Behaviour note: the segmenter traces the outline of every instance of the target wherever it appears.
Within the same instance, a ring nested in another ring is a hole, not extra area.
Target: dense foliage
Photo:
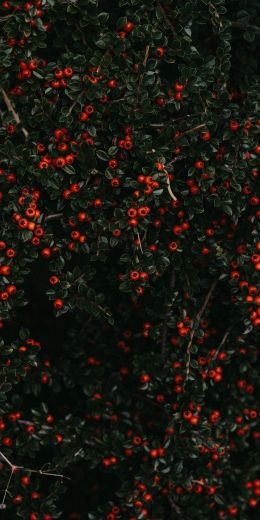
[[[259,292],[260,245],[256,219],[260,216],[258,171],[260,146],[257,142],[260,122],[257,118],[259,5],[256,0],[2,0],[0,6],[0,187],[1,217],[0,245],[1,355],[0,378],[0,450],[1,513],[6,520],[16,517],[28,520],[103,520],[169,519],[198,520],[237,518],[243,520],[255,519],[260,491],[259,457],[257,462],[260,432],[257,411],[257,337],[260,323]]]

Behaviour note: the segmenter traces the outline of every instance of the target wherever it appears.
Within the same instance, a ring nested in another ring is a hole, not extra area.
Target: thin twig
[[[69,109],[66,114],[66,117],[68,117],[72,114],[71,113],[78,102],[81,98],[85,92],[85,90],[83,90],[83,92],[82,90],[71,105]]]
[[[101,68],[104,61],[106,57],[110,54],[113,49],[114,48],[110,45],[106,50],[103,55],[101,59],[97,69],[97,73],[100,73]]]
[[[216,21],[216,22],[222,29],[223,25],[223,22],[222,24],[221,18],[215,6],[210,2],[209,1],[209,6],[213,11],[214,12],[213,16],[215,17]]]
[[[137,229],[138,242],[140,242],[138,244],[140,248],[142,255],[143,253],[142,244],[139,232]]]
[[[124,97],[118,98],[110,101],[110,104],[114,104],[118,103],[122,101],[126,102],[127,101],[127,97],[126,96]]]
[[[45,218],[45,222],[49,220],[53,220],[58,219],[63,216],[63,214],[61,211],[60,213],[52,214],[46,216]]]
[[[0,456],[6,463],[9,467],[10,469],[10,473],[9,478],[7,482],[6,488],[5,488],[2,501],[0,505],[0,509],[5,509],[6,505],[5,502],[6,498],[13,474],[18,470],[22,470],[29,473],[35,473],[39,474],[43,476],[47,476],[64,479],[70,480],[70,478],[61,474],[53,473],[47,471],[31,469],[32,468],[27,468],[23,466],[19,466],[14,464],[6,457],[2,451],[0,451]]]
[[[218,347],[213,357],[213,361],[214,359],[215,361],[221,349],[224,345],[227,339],[228,338],[233,327],[233,325],[232,325],[228,327]]]
[[[214,291],[219,279],[217,279],[212,283],[208,292],[201,307],[196,316],[194,321],[200,321],[201,318],[207,306],[212,294]],[[191,348],[193,343],[193,339],[195,334],[196,328],[193,327],[190,337],[186,352],[187,356],[186,369],[186,373],[185,382],[188,380],[190,371],[191,350]]]
[[[64,479],[71,480],[70,478],[61,474],[52,473],[47,471],[37,470],[29,468],[23,467],[18,467],[24,471],[32,473],[36,473],[41,475],[46,476],[54,477]]]
[[[0,455],[3,459],[9,466],[9,467],[13,467],[13,465],[9,459],[1,452],[3,451],[0,451]]]
[[[206,123],[205,123],[198,125],[183,132],[175,139],[179,139],[184,135],[191,133],[200,129],[206,126]]]
[[[6,488],[5,488],[2,501],[0,505],[0,509],[5,509],[6,507],[6,506],[5,502],[6,498],[11,482],[12,478],[16,468],[15,467],[11,467],[11,469],[8,481],[7,482]]]
[[[164,171],[166,175],[167,188],[169,193],[171,197],[174,201],[177,201],[177,199],[172,190],[171,187],[169,176],[168,172],[165,169]]]
[[[9,112],[11,112],[17,124],[19,125],[21,122],[20,118],[17,112],[15,111],[10,99],[4,89],[1,88],[2,95],[7,108]],[[22,126],[22,131],[24,135],[26,140],[28,140],[29,134],[27,130],[23,127]]]

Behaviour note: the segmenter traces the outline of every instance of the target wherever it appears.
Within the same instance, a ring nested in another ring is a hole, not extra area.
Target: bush
[[[0,412],[2,509],[5,519],[48,520],[59,518],[73,520],[200,519],[255,518],[259,492],[259,466],[255,459],[260,434],[257,422],[257,331],[259,327],[259,291],[260,245],[257,224],[259,214],[257,121],[257,41],[259,34],[257,3],[238,0],[120,0],[107,2],[99,0],[34,0],[27,2],[1,1],[1,88],[0,169],[1,231],[0,238],[1,360]]]

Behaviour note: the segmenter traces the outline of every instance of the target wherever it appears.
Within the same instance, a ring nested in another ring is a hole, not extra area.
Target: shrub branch
[[[4,490],[2,502],[0,504],[0,510],[6,508],[6,498],[11,482],[14,473],[19,470],[22,470],[29,473],[36,473],[40,475],[70,480],[70,478],[61,474],[49,472],[41,469],[39,470],[23,467],[25,466],[19,466],[14,464],[6,457],[2,451],[0,451],[0,456],[6,463],[9,467],[10,469],[10,473],[6,486]]]
[[[21,123],[21,120],[18,113],[15,110],[10,99],[4,89],[1,88],[3,99],[9,112],[11,112],[15,120],[18,125]],[[22,131],[24,135],[26,140],[28,140],[29,134],[26,128],[22,127]]]
[[[204,300],[203,304],[196,315],[194,322],[195,321],[200,321],[201,318],[205,311],[209,301],[212,295],[219,280],[219,278],[212,283],[208,292]],[[191,350],[196,329],[194,326],[191,332],[189,343],[188,343],[186,352],[187,356],[186,369],[186,373],[185,382],[188,380],[190,372]]]

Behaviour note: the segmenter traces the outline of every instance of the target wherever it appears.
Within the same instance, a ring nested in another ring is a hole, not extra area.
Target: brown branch
[[[21,122],[20,118],[17,112],[15,111],[10,99],[4,89],[1,88],[2,95],[7,108],[9,112],[11,112],[17,124],[19,125]],[[23,127],[22,126],[22,131],[24,135],[26,140],[28,140],[29,134],[27,130]]]
[[[101,69],[101,67],[106,57],[110,54],[113,49],[114,48],[110,45],[103,55],[101,59],[97,69],[97,73],[99,73]]]
[[[138,229],[137,232],[138,240],[139,244],[138,244],[142,254],[143,254],[142,243]]]
[[[216,351],[214,357],[213,355],[213,360],[217,360],[216,359],[221,349],[224,345],[227,339],[228,338],[233,327],[233,325],[232,325],[228,327],[221,341],[219,346]]]
[[[191,133],[200,129],[208,125],[205,124],[207,123],[203,123],[199,125],[198,125],[187,130],[181,133],[176,139],[176,140],[181,138],[183,136],[187,134]]]
[[[120,97],[122,98],[118,98],[110,101],[110,104],[114,104],[122,101],[127,101],[127,98],[125,97]]]
[[[174,201],[177,201],[177,199],[172,190],[171,187],[169,176],[168,172],[165,169],[164,171],[166,175],[167,188],[169,193],[171,197]]]
[[[72,114],[71,113],[76,105],[77,103],[83,95],[85,92],[85,90],[83,90],[83,92],[82,90],[71,105],[69,109],[66,114],[66,117],[68,117]]]
[[[174,194],[171,187],[170,180],[168,172],[165,169],[163,170],[166,176],[167,188],[170,195],[173,200],[176,201],[178,200]],[[175,157],[171,162],[170,164],[172,164],[183,158],[179,156],[180,157]]]
[[[199,322],[207,306],[212,294],[214,291],[219,279],[217,279],[212,283],[208,292],[200,309],[196,315],[195,320]],[[188,380],[190,372],[191,349],[193,343],[193,339],[195,334],[196,328],[193,327],[190,337],[186,352],[187,356],[186,369],[186,373],[185,382]]]
[[[58,219],[63,216],[63,214],[61,211],[60,213],[52,214],[46,216],[44,221],[53,220]]]
[[[222,24],[221,18],[215,6],[210,2],[209,1],[209,6],[212,10],[214,12],[213,16],[215,17],[216,23],[217,24],[222,28],[223,26],[223,22]]]

